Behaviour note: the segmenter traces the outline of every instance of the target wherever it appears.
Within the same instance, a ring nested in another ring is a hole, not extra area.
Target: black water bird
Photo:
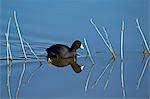
[[[53,45],[46,49],[47,53],[47,60],[49,64],[52,64],[58,67],[64,67],[70,65],[71,65],[72,69],[77,73],[79,73],[83,70],[84,66],[82,65],[78,65],[77,62],[77,49],[79,48],[84,49],[83,45],[82,44],[79,40],[75,40],[77,41],[74,41],[71,47],[69,47],[65,45],[61,44],[57,44]]]

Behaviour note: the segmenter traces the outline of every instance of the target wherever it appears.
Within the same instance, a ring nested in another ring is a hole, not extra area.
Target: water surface
[[[147,69],[142,80],[141,85],[139,90],[136,90],[136,85],[142,69],[143,65],[141,62],[143,56],[141,44],[142,44],[142,39],[136,27],[135,19],[139,18],[142,29],[146,38],[149,42],[149,0],[90,0],[32,0],[0,0],[0,58],[6,57],[6,50],[5,34],[9,17],[13,15],[13,10],[16,10],[22,36],[25,39],[29,42],[36,53],[38,54],[42,61],[43,65],[42,69],[38,71],[29,84],[25,84],[30,74],[40,64],[34,59],[29,59],[26,65],[26,69],[23,81],[19,94],[19,98],[28,98],[26,99],[35,98],[66,98],[70,99],[81,98],[81,99],[88,98],[92,99],[95,98],[121,98],[122,96],[120,77],[120,41],[121,21],[124,16],[125,23],[124,54],[125,61],[124,68],[126,96],[132,98],[149,99],[149,66]],[[74,73],[71,67],[69,66],[65,68],[57,68],[53,66],[48,65],[46,58],[46,54],[45,49],[53,44],[60,43],[70,46],[74,40],[79,40],[83,41],[84,36],[87,40],[92,54],[94,58],[95,63],[95,67],[92,73],[87,93],[84,92],[85,83],[91,64],[90,60],[85,61],[84,56],[78,59],[79,63],[84,63],[85,67],[84,71],[79,74]],[[106,76],[108,73],[108,71],[100,81],[96,88],[91,88],[92,85],[104,68],[111,57],[111,55],[101,39],[89,21],[92,17],[93,19],[102,32],[102,26],[105,26],[109,35],[112,44],[116,54],[118,55],[117,59],[114,64],[114,69],[110,78],[110,82],[106,90],[104,90],[104,85]],[[10,36],[9,40],[11,45],[14,59],[15,58],[24,56],[23,55],[16,29],[15,23],[13,18],[11,25]],[[12,65],[11,80],[11,90],[14,99],[16,90],[18,84],[18,80],[21,73],[24,60],[14,60]],[[2,99],[8,98],[6,87],[6,60],[0,60],[1,87],[0,91]],[[29,51],[29,49],[25,46],[27,51],[28,57],[33,57]],[[96,51],[104,52],[102,53],[96,53]]]

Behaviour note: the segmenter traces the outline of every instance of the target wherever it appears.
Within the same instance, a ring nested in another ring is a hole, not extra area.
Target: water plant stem
[[[7,56],[6,54],[7,60],[7,73],[6,71],[7,75],[7,79],[6,77],[7,81],[7,83],[6,84],[8,93],[9,99],[12,99],[11,91],[10,82],[10,75],[11,71],[10,73],[11,69],[11,62],[9,61],[10,57],[12,58],[11,52],[9,44],[9,36],[10,28],[11,18],[10,16],[7,28],[7,33],[5,34],[6,38],[6,52]]]
[[[120,72],[121,76],[121,82],[122,90],[122,94],[125,98],[125,89],[124,76],[124,49],[123,51],[124,47],[123,48],[124,44],[124,20],[122,20],[122,24],[121,35],[121,53],[120,51],[121,57],[121,74]]]
[[[108,62],[106,66],[102,72],[98,77],[97,79],[94,83],[92,87],[93,88],[96,86],[103,76],[110,65],[111,65],[112,61],[114,61],[114,60],[113,56]]]
[[[136,20],[137,27],[143,39],[145,45],[148,53],[150,54],[150,50],[148,44],[146,40],[143,32],[140,26],[138,18]]]
[[[100,36],[104,42],[104,43],[107,47],[114,57],[115,59],[115,55],[112,49],[106,41],[103,36],[94,22],[93,19],[90,19],[91,24],[92,24],[97,32]]]
[[[20,40],[20,41],[22,48],[25,59],[27,59],[27,55],[26,54],[25,49],[22,38],[19,26],[16,15],[16,11],[15,10],[13,16],[14,14],[14,19],[16,24],[17,30]]]
[[[19,80],[18,86],[16,91],[16,95],[15,98],[18,99],[19,91],[22,84],[22,82],[25,70],[26,70],[26,64],[27,60],[25,60],[23,66],[21,74]]]
[[[93,67],[94,69],[94,64],[95,64],[91,54],[90,50],[88,46],[87,40],[84,38],[84,43],[86,47],[88,55],[89,56],[92,63],[92,66],[90,67],[90,71],[89,71],[85,85],[85,89],[84,89],[86,93],[88,88],[90,78],[92,73]]]

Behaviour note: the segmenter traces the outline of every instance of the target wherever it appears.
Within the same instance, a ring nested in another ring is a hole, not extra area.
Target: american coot
[[[64,67],[68,65],[71,65],[72,69],[77,73],[79,73],[83,70],[84,66],[82,65],[78,65],[77,62],[77,52],[76,52],[78,48],[84,49],[84,48],[80,41],[78,40],[76,40],[76,42],[75,40],[70,48],[68,46],[61,44],[52,45],[52,46],[46,49],[47,53],[47,60],[49,64],[52,64],[58,67]]]

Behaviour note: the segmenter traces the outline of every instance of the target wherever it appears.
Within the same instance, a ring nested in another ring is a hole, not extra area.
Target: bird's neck
[[[76,52],[76,49],[72,48],[71,47],[71,52]]]
[[[71,51],[74,52],[76,52],[77,48],[76,47],[72,45],[71,47]]]

